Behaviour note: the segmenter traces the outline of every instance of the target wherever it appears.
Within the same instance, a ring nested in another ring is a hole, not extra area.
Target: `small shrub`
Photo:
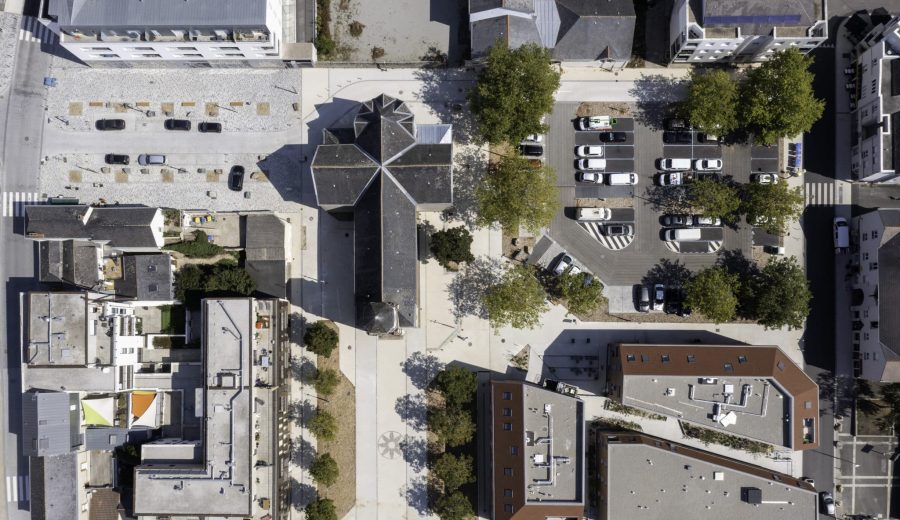
[[[313,385],[317,393],[323,396],[328,396],[332,394],[337,386],[340,382],[340,376],[337,371],[330,369],[326,369],[324,370],[318,370],[313,381]]]
[[[318,355],[329,357],[333,351],[338,345],[339,337],[337,332],[323,321],[319,321],[308,327],[303,339],[308,350]]]
[[[360,37],[363,32],[365,25],[358,21],[354,21],[349,24],[349,30],[350,34],[354,37]]]
[[[311,463],[309,471],[313,479],[319,484],[330,486],[335,483],[339,475],[339,469],[337,463],[330,454],[325,453],[316,456]]]
[[[324,410],[318,410],[316,414],[309,422],[307,427],[312,434],[319,439],[327,441],[333,440],[336,436],[338,428],[336,418]]]
[[[178,252],[189,258],[209,258],[224,253],[224,248],[216,244],[209,242],[207,233],[198,230],[194,234],[193,240],[180,242],[162,247],[164,249]]]
[[[381,58],[385,55],[385,51],[383,48],[379,47],[373,47],[371,53],[372,59],[373,61]]]
[[[337,520],[337,515],[334,503],[331,499],[321,498],[317,498],[315,501],[306,506],[305,511],[307,520]]]

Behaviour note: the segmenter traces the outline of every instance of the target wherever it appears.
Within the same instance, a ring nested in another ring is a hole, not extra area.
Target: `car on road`
[[[645,285],[641,285],[640,288],[637,306],[637,309],[641,312],[649,312],[651,305],[650,295],[649,288]]]
[[[665,129],[671,131],[684,130],[689,128],[688,124],[684,119],[678,118],[667,118],[664,122]]]
[[[606,169],[606,160],[599,158],[582,158],[576,160],[576,167],[581,170],[597,170],[601,171]]]
[[[828,515],[835,516],[835,505],[833,497],[831,493],[827,491],[821,491],[819,495],[823,512]]]
[[[222,127],[221,123],[215,122],[201,122],[198,126],[199,132],[204,133],[222,133]]]
[[[113,165],[128,165],[130,161],[129,155],[113,154],[106,154],[104,160],[106,164]]]
[[[120,119],[101,119],[96,121],[95,125],[96,129],[102,131],[117,130],[121,130],[125,129],[126,125],[124,120]]]
[[[601,227],[601,232],[606,236],[629,236],[634,234],[634,230],[632,225],[626,224],[608,224]]]
[[[599,145],[582,145],[580,146],[576,146],[575,151],[576,156],[583,158],[590,157],[603,157],[603,147]]]
[[[663,186],[677,186],[683,184],[683,177],[681,172],[675,172],[671,173],[662,173],[657,177],[657,181],[658,185]]]
[[[626,132],[603,132],[598,135],[600,142],[608,143],[619,143],[627,141],[627,136]]]
[[[159,154],[141,154],[138,158],[138,163],[143,166],[152,165],[164,165],[166,162],[166,156]]]
[[[553,271],[554,275],[560,275],[568,270],[570,274],[577,274],[581,272],[581,270],[578,266],[574,265],[574,259],[567,253],[563,253],[557,261]]]
[[[611,130],[611,118],[608,116],[591,116],[589,117],[582,117],[577,120],[577,126],[579,130]]]
[[[692,215],[676,214],[670,214],[668,215],[664,215],[662,220],[664,226],[669,227],[675,227],[686,226],[690,225],[692,221]]]
[[[722,169],[723,163],[721,159],[698,159],[694,161],[694,169],[697,171],[718,171]]]
[[[542,143],[545,137],[541,134],[530,134],[522,141],[525,142]]]
[[[692,144],[692,135],[688,132],[671,131],[667,131],[663,133],[663,142],[669,144]]]
[[[751,182],[764,185],[775,184],[778,182],[778,176],[773,173],[756,173],[751,176]]]
[[[850,244],[849,235],[849,229],[847,219],[842,217],[835,217],[833,221],[833,237],[835,252],[840,253],[846,252],[849,248]]]
[[[228,182],[228,186],[230,190],[235,191],[241,191],[244,177],[245,171],[243,167],[239,165],[236,165],[231,168],[229,175]]]
[[[691,159],[681,158],[662,158],[658,160],[660,170],[667,171],[686,171],[691,169],[692,163]]]
[[[654,285],[653,296],[653,304],[652,306],[653,310],[660,311],[664,310],[665,296],[665,285],[659,283]]]
[[[525,156],[531,156],[538,157],[543,155],[544,151],[543,146],[536,144],[520,144],[519,149],[520,153]]]
[[[698,227],[705,226],[721,226],[721,219],[717,217],[713,217],[701,215],[693,215],[692,219],[693,221],[693,225]]]
[[[593,172],[580,172],[582,171],[576,173],[576,179],[578,182],[599,184],[603,183],[604,177],[603,173]]]
[[[189,131],[191,128],[191,123],[189,120],[171,119],[167,119],[164,123],[165,130]]]

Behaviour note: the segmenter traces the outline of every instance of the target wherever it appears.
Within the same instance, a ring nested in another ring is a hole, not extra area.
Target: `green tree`
[[[548,226],[559,209],[559,193],[556,184],[556,174],[551,167],[533,165],[523,157],[515,155],[502,157],[497,163],[490,165],[486,174],[475,192],[478,208],[478,223],[485,227],[495,222],[516,235],[520,225],[535,233]]]
[[[208,292],[222,292],[235,293],[246,296],[252,294],[256,288],[256,283],[247,271],[243,268],[232,265],[221,265],[217,264],[207,276],[204,289]]]
[[[185,302],[188,300],[188,293],[202,290],[204,286],[205,277],[201,268],[196,265],[187,265],[178,271],[175,276],[175,295],[178,300]]]
[[[470,232],[461,226],[454,228],[450,228],[438,231],[432,234],[430,240],[430,248],[432,253],[441,266],[449,269],[451,262],[459,263],[473,261],[474,257],[471,252],[471,246],[473,239]]]
[[[684,106],[691,124],[700,131],[720,136],[736,129],[738,125],[737,109],[739,97],[738,83],[729,73],[723,70],[710,70],[702,72],[698,69],[694,69],[691,74],[691,78],[688,96]]]
[[[717,323],[727,322],[734,319],[736,315],[738,302],[736,290],[740,283],[739,277],[735,274],[729,273],[723,266],[715,266],[700,271],[685,285],[685,302],[687,306]]]
[[[825,101],[815,98],[812,84],[813,76],[809,69],[813,59],[794,48],[774,53],[770,60],[749,71],[741,89],[741,119],[761,144],[774,144],[779,137],[792,137],[810,130],[813,124],[823,115]]]
[[[752,306],[754,316],[758,322],[768,328],[779,328],[787,325],[790,329],[801,328],[809,313],[810,301],[812,297],[806,276],[802,268],[797,262],[795,257],[772,259],[768,263],[753,280],[754,287],[753,292],[755,300]]]
[[[468,520],[474,518],[474,511],[471,503],[465,495],[458,490],[448,495],[442,495],[436,500],[434,510],[441,520]]]
[[[799,218],[803,210],[805,201],[803,193],[800,187],[790,188],[786,182],[779,182],[767,185],[752,183],[744,186],[743,209],[749,222],[758,222],[766,232],[777,235],[783,235],[787,232],[789,223]]]
[[[886,411],[885,415],[878,420],[878,425],[886,431],[897,428],[900,421],[900,384],[896,383],[889,383],[881,385],[880,394],[881,398],[885,405]]]
[[[316,438],[327,441],[333,440],[336,436],[338,428],[337,422],[334,416],[324,410],[317,410],[317,413],[308,421],[307,428]]]
[[[518,143],[530,133],[543,133],[547,128],[542,122],[542,117],[553,109],[554,95],[560,84],[560,75],[551,64],[549,50],[535,44],[527,44],[512,50],[504,44],[497,44],[492,47],[487,57],[485,66],[480,73],[474,89],[469,92],[470,111],[474,114],[481,137],[492,143],[510,142]]]
[[[469,404],[474,398],[475,393],[477,389],[477,381],[475,375],[471,371],[459,366],[451,366],[437,373],[435,380],[436,387],[441,391],[448,404],[454,406],[461,406]]]
[[[475,432],[475,426],[471,413],[466,410],[453,406],[446,406],[448,407],[430,410],[428,417],[428,423],[429,429],[437,435],[445,443],[451,447],[455,447],[463,445],[471,441]]]
[[[319,321],[307,327],[303,340],[308,350],[318,355],[329,357],[334,349],[337,348],[339,339],[338,332],[324,321]]]
[[[305,511],[307,520],[337,520],[337,515],[335,505],[331,499],[317,497],[315,501],[306,506]]]
[[[487,289],[482,300],[492,326],[496,328],[511,326],[515,328],[535,328],[539,323],[541,314],[547,310],[546,294],[536,276],[533,268],[525,265],[515,265],[506,270],[499,281]]]
[[[316,374],[313,380],[313,385],[317,393],[323,396],[328,396],[332,394],[340,382],[340,377],[337,371],[332,369],[324,369],[322,370],[317,370]]]
[[[443,481],[444,485],[444,493],[450,493],[456,490],[463,485],[475,482],[474,470],[472,457],[468,455],[463,455],[457,456],[446,451],[435,463],[432,473]]]
[[[337,463],[329,453],[323,453],[315,456],[310,466],[309,472],[313,479],[319,484],[330,486],[336,482],[339,475],[339,469]]]
[[[707,178],[703,178],[691,184],[688,193],[689,202],[694,208],[698,209],[706,216],[732,219],[742,205],[738,189],[732,184]]]
[[[588,274],[584,273],[573,274],[569,270],[555,278],[553,290],[554,296],[564,299],[569,312],[578,315],[587,315],[597,309],[604,300],[602,292],[604,287],[595,276],[589,283],[584,283]]]
[[[198,230],[194,232],[193,240],[175,243],[163,247],[164,250],[171,250],[181,253],[189,258],[208,258],[224,253],[226,249],[209,241],[208,236],[204,231]]]

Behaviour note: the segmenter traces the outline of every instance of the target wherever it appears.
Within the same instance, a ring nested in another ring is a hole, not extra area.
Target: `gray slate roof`
[[[266,26],[266,0],[56,0],[50,0],[49,15],[54,16],[62,27],[171,27],[220,28]]]
[[[527,43],[537,43],[551,50],[554,59],[561,61],[594,61],[604,59],[623,61],[630,59],[636,18],[633,1],[627,0],[533,0],[530,19],[517,16],[513,11],[520,10],[496,5],[495,17],[475,21],[470,24],[472,57],[484,56],[498,39],[513,49]],[[470,14],[486,11],[480,3],[473,0],[470,4]]]
[[[362,104],[353,124],[352,133],[334,130],[324,132],[325,144],[318,147],[312,163],[312,172],[318,202],[326,211],[354,209],[355,234],[356,298],[363,302],[387,302],[397,307],[402,326],[417,326],[417,291],[416,266],[417,252],[416,211],[423,208],[442,210],[452,204],[452,127],[448,125],[416,126],[411,112],[404,102],[383,94]]]
[[[37,457],[59,455],[71,452],[78,443],[78,427],[80,420],[77,395],[64,392],[29,391],[22,395],[23,447],[23,455]],[[72,404],[76,405],[74,410],[69,410]],[[65,374],[60,371],[60,377]]]
[[[170,255],[163,253],[157,254],[148,254],[126,255],[122,257],[123,269],[123,275],[121,279],[116,281],[115,288],[118,295],[145,301],[168,301],[174,299],[172,263]]]
[[[113,248],[160,247],[151,227],[151,223],[159,211],[159,208],[139,207],[92,207],[84,205],[61,206],[43,205],[25,206],[25,235],[34,234],[36,238],[53,239],[82,239],[108,243]]]
[[[84,241],[64,240],[66,241],[49,241],[41,242],[39,246],[39,278],[41,282],[56,283],[66,283],[85,288],[94,288],[101,281],[98,269],[99,252],[96,244]]]
[[[880,246],[878,254],[878,268],[879,284],[878,288],[879,318],[879,332],[881,343],[892,350],[900,348],[900,234],[896,234]],[[885,234],[889,232],[886,225]]]
[[[30,460],[31,504],[32,520],[78,520],[78,502],[77,455],[71,452],[70,454],[48,457],[35,457]]]
[[[257,291],[276,297],[287,297],[287,267],[285,251],[285,245],[286,227],[284,222],[272,213],[250,214],[245,217],[245,268],[256,283]]]
[[[127,439],[128,432],[125,428],[111,427],[92,427],[86,429],[84,435],[84,448],[87,450],[111,450],[124,444]]]

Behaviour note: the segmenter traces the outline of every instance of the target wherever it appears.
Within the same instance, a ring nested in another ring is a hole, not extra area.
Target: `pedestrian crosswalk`
[[[32,42],[36,42],[51,43],[55,37],[53,33],[50,29],[40,22],[40,20],[33,17],[23,16],[18,37],[19,41]]]
[[[2,217],[19,217],[24,216],[25,206],[32,205],[46,204],[46,197],[39,193],[35,192],[2,192]]]
[[[623,249],[632,243],[634,239],[634,235],[616,236],[606,236],[601,231],[602,224],[594,222],[579,222],[580,225],[596,240],[606,248],[614,251]]]
[[[8,502],[28,502],[30,499],[30,482],[28,476],[6,476],[6,496]]]
[[[834,205],[836,200],[835,185],[833,182],[813,182],[804,184],[805,196],[805,203],[809,206],[821,206]]]
[[[666,247],[673,252],[678,253],[692,253],[709,254],[718,252],[724,243],[721,241],[689,242],[691,250],[685,251],[682,247],[682,243],[678,241],[665,241]]]

